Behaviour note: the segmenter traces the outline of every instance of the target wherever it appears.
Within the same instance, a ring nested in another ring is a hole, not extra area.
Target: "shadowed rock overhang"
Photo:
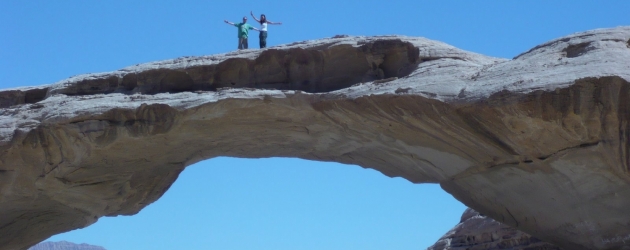
[[[511,60],[483,56],[428,39],[397,36],[332,38],[291,44],[264,50],[247,50],[212,56],[188,57],[138,65],[112,72],[76,76],[48,86],[0,90],[0,214],[0,249],[24,249],[52,235],[92,224],[101,216],[133,215],[162,195],[186,166],[218,155],[251,158],[277,156],[346,163],[375,169],[388,176],[399,176],[416,183],[437,183],[466,205],[498,221],[566,249],[614,249],[624,247],[630,234],[630,218],[625,209],[630,206],[629,146],[630,120],[630,27],[583,32],[545,43]]]
[[[291,90],[297,90],[312,93],[328,92],[345,88],[358,83],[387,80],[407,76],[421,62],[436,59],[431,57],[419,58],[419,49],[409,42],[404,42],[399,39],[388,39],[365,42],[356,46],[344,44],[327,48],[310,48],[268,49],[261,52],[254,58],[227,57],[223,60],[215,64],[194,65],[183,68],[160,68],[131,72],[123,71],[105,76],[81,79],[67,86],[52,90],[48,88],[35,88],[24,90],[4,91],[0,96],[0,107],[8,107],[12,105],[36,103],[45,99],[47,95],[62,94],[69,96],[118,93],[131,94],[145,94],[174,93],[192,91],[215,91],[222,88],[245,88]]]

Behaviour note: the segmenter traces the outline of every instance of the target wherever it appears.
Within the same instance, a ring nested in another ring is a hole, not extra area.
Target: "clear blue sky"
[[[185,1],[137,0],[121,1],[49,0],[7,1],[0,1],[0,88],[49,84],[77,74],[116,70],[134,64],[183,56],[196,56],[227,52],[236,48],[236,29],[223,23],[224,18],[236,23],[252,9],[256,15],[265,13],[269,20],[283,22],[282,26],[270,26],[268,46],[339,35],[380,35],[395,34],[424,37],[445,42],[463,49],[492,56],[510,58],[550,39],[590,29],[630,25],[630,1],[567,1],[530,0],[526,1],[421,1],[417,0],[363,1]],[[354,166],[279,158],[253,160],[218,158],[196,164],[188,168],[162,199],[132,217],[104,218],[90,227],[51,237],[53,241],[65,240],[103,246],[110,250],[139,249],[364,249],[422,249],[432,244],[457,222],[465,207],[433,184],[415,185],[398,178],[390,179],[377,172]],[[257,48],[257,35],[255,31],[249,48]]]

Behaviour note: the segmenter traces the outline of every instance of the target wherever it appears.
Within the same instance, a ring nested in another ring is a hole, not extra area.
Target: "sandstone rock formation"
[[[78,76],[47,86],[1,90],[0,96],[0,249],[25,249],[54,234],[90,225],[102,216],[132,215],[160,197],[187,165],[216,156],[257,157],[279,156],[346,163],[376,169],[388,176],[400,176],[416,183],[438,183],[461,202],[500,222],[567,249],[620,249],[630,243],[630,178],[629,172],[630,100],[630,26],[579,33],[543,44],[510,60],[487,57],[427,39],[396,36],[368,37],[343,37],[296,43],[263,50],[247,50],[212,56],[182,58],[139,65],[112,72]]]
[[[544,242],[537,238],[511,227],[496,221],[469,208],[462,215],[460,223],[448,232],[442,237],[432,246],[426,250],[561,250],[561,248],[551,244]]]
[[[31,250],[105,250],[105,248],[98,246],[89,245],[84,243],[82,244],[77,244],[65,241],[62,241],[58,242],[43,242],[36,245],[28,249]]]

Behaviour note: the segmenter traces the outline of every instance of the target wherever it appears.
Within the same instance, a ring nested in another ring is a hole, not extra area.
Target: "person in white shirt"
[[[257,19],[254,15],[252,11],[250,11],[250,14],[254,19],[255,20],[261,24],[259,38],[259,42],[260,48],[265,48],[267,43],[266,44],[267,34],[267,25],[269,24],[276,25],[280,25],[283,23],[279,22],[272,22],[266,19],[266,16],[263,14],[260,15],[260,19]]]

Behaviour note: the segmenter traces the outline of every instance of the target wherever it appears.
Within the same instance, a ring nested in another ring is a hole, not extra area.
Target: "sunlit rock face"
[[[62,241],[58,242],[43,242],[36,245],[28,249],[29,250],[105,250],[105,248],[99,246],[95,246],[87,244],[77,244],[65,241]]]
[[[496,221],[469,208],[463,214],[459,223],[442,237],[432,246],[426,250],[563,250],[560,248],[514,228]]]
[[[334,38],[302,42],[261,50],[247,50],[212,56],[182,58],[139,65],[112,72],[78,76],[47,86],[0,90],[0,249],[25,249],[54,234],[91,225],[101,216],[132,215],[159,198],[170,186],[186,166],[208,158],[226,156],[254,158],[276,156],[355,164],[380,171],[387,176],[401,176],[415,183],[438,183],[461,202],[496,220],[566,249],[619,249],[630,243],[630,185],[628,144],[630,129],[630,26],[579,33],[545,43],[510,60],[479,55],[428,39],[397,36]]]

